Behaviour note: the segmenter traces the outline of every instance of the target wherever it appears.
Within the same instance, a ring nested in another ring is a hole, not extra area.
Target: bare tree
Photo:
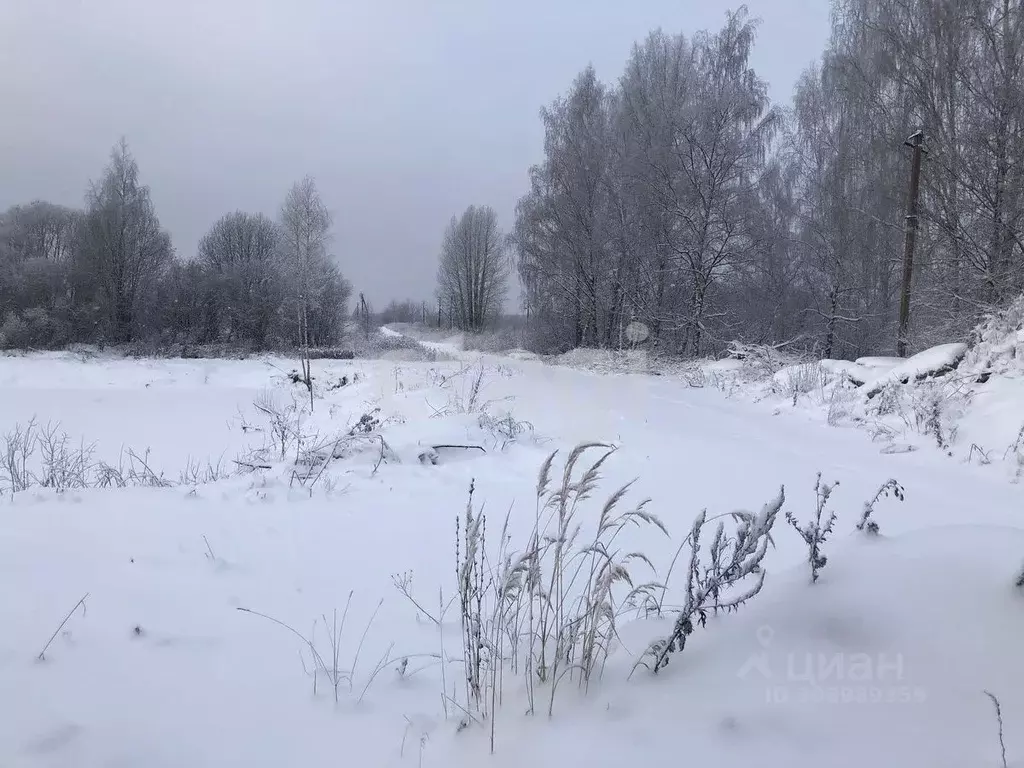
[[[303,351],[303,378],[310,393],[311,407],[313,399],[309,354],[311,345],[338,341],[352,287],[344,278],[328,251],[331,236],[332,216],[322,200],[312,177],[307,176],[291,187],[282,206],[280,215],[281,249],[285,267],[291,281],[291,313],[295,320],[295,339]]]
[[[145,319],[146,300],[173,259],[170,236],[160,225],[147,186],[140,184],[138,166],[123,138],[112,151],[110,162],[101,181],[92,185],[87,197],[87,206],[82,235],[82,256],[103,311],[103,323],[110,340],[127,341],[140,333]]]
[[[439,261],[438,278],[438,292],[442,303],[450,307],[454,324],[461,330],[480,331],[500,315],[507,292],[509,265],[505,247],[506,241],[499,228],[495,211],[488,206],[471,206],[459,217],[453,217],[445,233]]]
[[[281,233],[276,224],[263,214],[250,214],[238,211],[220,218],[199,242],[198,257],[206,270],[210,284],[218,329],[226,333],[228,341],[239,341],[265,347],[280,305],[284,298],[284,281],[280,256]]]
[[[695,355],[703,354],[708,329],[707,320],[719,281],[738,270],[740,263],[751,255],[755,240],[747,227],[755,200],[755,185],[782,115],[770,107],[766,84],[748,65],[758,23],[741,10],[728,16],[727,24],[716,34],[700,33],[689,46],[681,36],[670,41],[658,32],[634,53],[623,82],[624,105],[640,145],[639,175],[651,198],[662,243],[656,244],[660,274],[676,275],[677,300],[689,306],[685,313],[674,311],[672,321],[681,320],[680,349]]]
[[[83,212],[44,201],[36,200],[24,205],[15,205],[0,215],[0,258],[12,261],[23,261],[35,259],[66,263],[73,257],[76,247],[77,232]]]
[[[648,325],[655,343],[667,342],[676,350],[692,354],[706,353],[710,336],[722,347],[721,330],[729,328],[727,296],[765,241],[758,212],[761,201],[759,182],[781,114],[769,106],[766,83],[748,66],[757,24],[742,11],[730,15],[721,32],[699,34],[693,40],[656,31],[635,48],[617,90],[601,85],[591,67],[578,76],[566,95],[541,112],[545,128],[545,161],[531,170],[531,192],[519,203],[513,238],[530,321],[545,323],[562,345],[621,346],[625,326],[636,320]]]
[[[327,247],[332,221],[331,215],[323,203],[312,177],[308,176],[290,188],[281,210],[281,225],[283,236],[283,252],[292,275],[298,336],[298,342],[302,350],[302,370],[303,380],[309,392],[311,409],[313,408],[313,391],[309,350],[310,345],[309,316],[313,307],[318,306],[318,295],[313,283],[315,267],[326,260]]]
[[[426,318],[425,304],[411,299],[407,299],[403,301],[392,300],[379,315],[380,322],[385,325],[391,323],[408,323],[425,322]]]

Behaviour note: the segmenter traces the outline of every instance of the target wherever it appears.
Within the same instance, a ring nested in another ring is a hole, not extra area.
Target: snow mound
[[[1014,590],[1012,568],[1024,546],[1024,531],[999,527],[957,526],[880,539],[852,539],[834,547],[820,582],[811,586],[805,565],[785,572],[770,570],[763,593],[737,614],[711,617],[655,680],[637,674],[626,684],[636,651],[655,633],[655,622],[641,620],[623,627],[600,688],[568,716],[551,722],[544,718],[504,718],[496,734],[501,765],[653,765],[670,763],[682,740],[699,763],[807,767],[824,765],[854,768],[871,765],[940,766],[1000,764],[994,711],[985,688],[1001,698],[1004,721],[1010,724],[1024,715],[1017,693],[1024,684],[1024,667],[1019,662],[1019,638],[1024,630],[1024,595]],[[444,754],[432,755],[439,765],[468,764],[466,746],[452,736],[435,744]],[[969,619],[950,621],[950,605],[971,605]],[[487,749],[484,737],[468,733],[481,751]]]
[[[905,384],[940,375],[955,369],[966,354],[967,345],[962,343],[951,343],[933,347],[916,354],[890,369],[885,373],[864,384],[862,388],[870,399],[888,385],[895,383]]]
[[[782,368],[771,377],[771,385],[775,392],[790,395],[794,393],[805,394],[819,388],[826,388],[837,382],[849,382],[857,386],[861,385],[872,377],[871,370],[849,361],[827,359],[818,362],[800,363]]]
[[[829,373],[838,376],[844,376],[854,383],[860,385],[870,379],[873,373],[871,366],[865,364],[860,361],[852,362],[844,360],[829,360],[827,359],[820,362],[821,367]]]
[[[904,362],[904,358],[892,357],[867,356],[856,359],[855,363],[859,366],[877,371],[890,370]]]

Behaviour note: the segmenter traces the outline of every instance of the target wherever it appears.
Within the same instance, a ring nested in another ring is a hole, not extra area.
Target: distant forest
[[[55,349],[73,343],[231,344],[254,349],[342,345],[351,313],[375,322],[421,322],[475,332],[499,326],[511,276],[517,273],[523,293],[521,345],[549,353],[579,346],[618,348],[629,345],[631,323],[650,331],[644,343],[666,353],[693,357],[717,354],[731,341],[787,345],[828,358],[895,352],[901,297],[909,300],[909,350],[962,338],[982,314],[1004,305],[1024,291],[1024,19],[1010,0],[836,0],[829,44],[817,63],[802,75],[789,105],[769,103],[767,85],[749,65],[758,26],[742,7],[717,31],[688,36],[657,31],[635,46],[624,72],[611,84],[587,66],[563,95],[543,109],[544,151],[508,232],[500,231],[493,209],[475,205],[449,223],[438,259],[438,282],[434,296],[394,302],[379,312],[356,300],[330,249],[331,218],[310,177],[293,185],[273,218],[257,213],[231,212],[215,222],[194,255],[176,256],[127,145],[122,140],[80,211],[37,200],[0,213],[0,346]],[[908,217],[912,134],[924,133],[917,216]],[[904,279],[906,227],[916,234],[910,282]]]

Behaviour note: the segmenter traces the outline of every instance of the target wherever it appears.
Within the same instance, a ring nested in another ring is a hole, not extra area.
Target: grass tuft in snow
[[[527,581],[530,678],[549,685],[548,714],[552,715],[557,688],[565,678],[575,678],[586,689],[595,673],[602,669],[617,631],[617,620],[623,609],[635,607],[663,585],[654,580],[641,582],[633,578],[632,569],[639,563],[654,572],[652,564],[642,552],[624,550],[616,543],[622,531],[631,526],[653,526],[668,535],[663,523],[647,509],[649,498],[634,506],[623,508],[623,501],[633,483],[618,488],[601,506],[596,525],[589,537],[584,534],[581,505],[595,494],[600,481],[602,465],[612,456],[616,448],[599,442],[577,445],[566,458],[559,484],[552,485],[552,464],[558,452],[552,453],[542,466],[537,482],[537,509],[531,545],[528,549]],[[593,450],[602,454],[588,465],[582,465],[582,458]],[[530,710],[535,709],[535,691],[530,688]],[[615,585],[622,585],[625,594],[617,594]]]
[[[175,484],[150,466],[150,449],[140,453],[130,448],[121,450],[117,464],[94,460],[95,444],[80,440],[76,445],[68,434],[51,422],[41,429],[33,416],[24,426],[18,424],[4,436],[0,462],[0,490],[17,493],[33,488],[47,488],[61,493],[71,489],[124,487],[169,487]]]
[[[602,482],[602,467],[616,451],[612,445],[584,442],[569,452],[560,470],[554,467],[558,452],[550,453],[540,468],[535,489],[534,525],[524,546],[515,548],[509,531],[510,509],[493,548],[488,545],[487,515],[474,505],[475,485],[456,524],[456,572],[463,647],[464,703],[445,697],[465,715],[459,726],[489,722],[493,749],[496,712],[501,708],[508,674],[522,682],[531,714],[543,709],[553,716],[558,689],[569,682],[584,690],[603,671],[621,616],[653,601],[654,592],[664,587],[656,579],[639,579],[637,567],[654,572],[651,562],[642,552],[626,549],[621,539],[628,528],[648,526],[668,535],[663,523],[647,509],[648,499],[632,505],[626,502],[632,483],[619,487],[599,505],[590,505]],[[411,595],[411,576],[394,577],[396,587],[430,620],[440,626],[446,609],[440,603],[436,614]]]
[[[81,607],[83,617],[87,611],[86,602],[90,593],[85,593],[67,614],[55,630],[38,655],[36,660],[41,661],[46,661],[46,653],[54,641],[77,611]]]
[[[1023,424],[1013,443],[1009,446],[1004,454],[1004,460],[1012,457],[1015,465],[1014,470],[1014,482],[1018,482],[1024,473],[1024,426]]]
[[[237,607],[238,611],[264,619],[286,630],[302,642],[303,650],[310,655],[308,664],[305,654],[300,652],[303,670],[311,678],[313,695],[317,696],[320,679],[325,679],[332,690],[335,703],[340,703],[342,689],[346,688],[349,693],[353,693],[360,655],[367,635],[383,603],[379,601],[363,630],[350,663],[344,666],[342,656],[346,625],[354,591],[350,591],[340,618],[337,609],[333,609],[331,621],[324,613],[313,625],[312,631],[308,637],[280,619],[245,607]],[[361,701],[378,673],[395,660],[391,658],[392,644],[367,678],[357,701]],[[327,635],[326,647],[316,641],[316,633],[321,623]]]

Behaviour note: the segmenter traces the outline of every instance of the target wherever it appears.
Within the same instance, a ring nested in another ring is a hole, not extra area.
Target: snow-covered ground
[[[984,338],[986,327],[979,328],[981,338],[970,347],[963,343],[942,344],[904,360],[890,357],[864,357],[855,361],[794,359],[766,348],[752,348],[753,357],[694,361],[655,357],[642,350],[617,351],[578,349],[547,360],[550,364],[614,376],[626,373],[665,376],[694,388],[713,388],[729,398],[758,404],[765,410],[839,428],[853,428],[867,433],[881,452],[939,451],[955,461],[986,466],[1017,483],[1024,478],[1024,323],[1015,321],[1020,327]],[[1024,306],[1010,309],[1024,318]]]
[[[803,410],[769,407],[678,376],[607,375],[539,362],[463,353],[461,362],[316,361],[313,413],[304,387],[288,380],[295,361],[121,360],[55,354],[0,358],[0,432],[36,417],[39,431],[54,421],[70,436],[64,455],[91,443],[89,478],[108,477],[108,487],[6,491],[0,515],[0,766],[461,766],[706,764],[788,766],[1001,766],[999,727],[987,689],[1000,698],[1009,765],[1024,766],[1024,594],[1013,586],[1024,557],[1024,489],[990,466],[951,460],[940,451],[882,452],[867,430],[834,428]],[[578,513],[585,529],[593,526],[611,492],[636,477],[620,508],[644,499],[670,535],[647,523],[623,528],[615,546],[644,553],[657,575],[637,559],[630,566],[635,582],[668,578],[663,617],[621,606],[607,662],[584,694],[573,669],[561,680],[549,719],[550,683],[536,683],[537,714],[525,715],[530,695],[521,668],[503,667],[501,692],[478,709],[467,699],[456,575],[471,481],[474,514],[484,508],[490,578],[503,569],[499,551],[526,551],[535,522],[538,471],[553,450],[556,482],[568,451],[584,440],[618,446],[601,468],[602,480]],[[711,615],[657,676],[637,665],[649,643],[670,633],[674,608],[684,603],[689,548],[679,549],[699,512],[758,511],[785,487],[784,508],[803,524],[814,516],[818,473],[835,486],[828,504],[839,515],[818,583],[811,585],[807,546],[780,513],[764,563],[765,588],[736,613]],[[892,477],[904,488],[905,501],[883,497],[874,508],[881,536],[855,531],[864,505]],[[26,464],[36,481],[52,475],[38,451]],[[10,467],[0,470],[0,485],[11,485]]]

